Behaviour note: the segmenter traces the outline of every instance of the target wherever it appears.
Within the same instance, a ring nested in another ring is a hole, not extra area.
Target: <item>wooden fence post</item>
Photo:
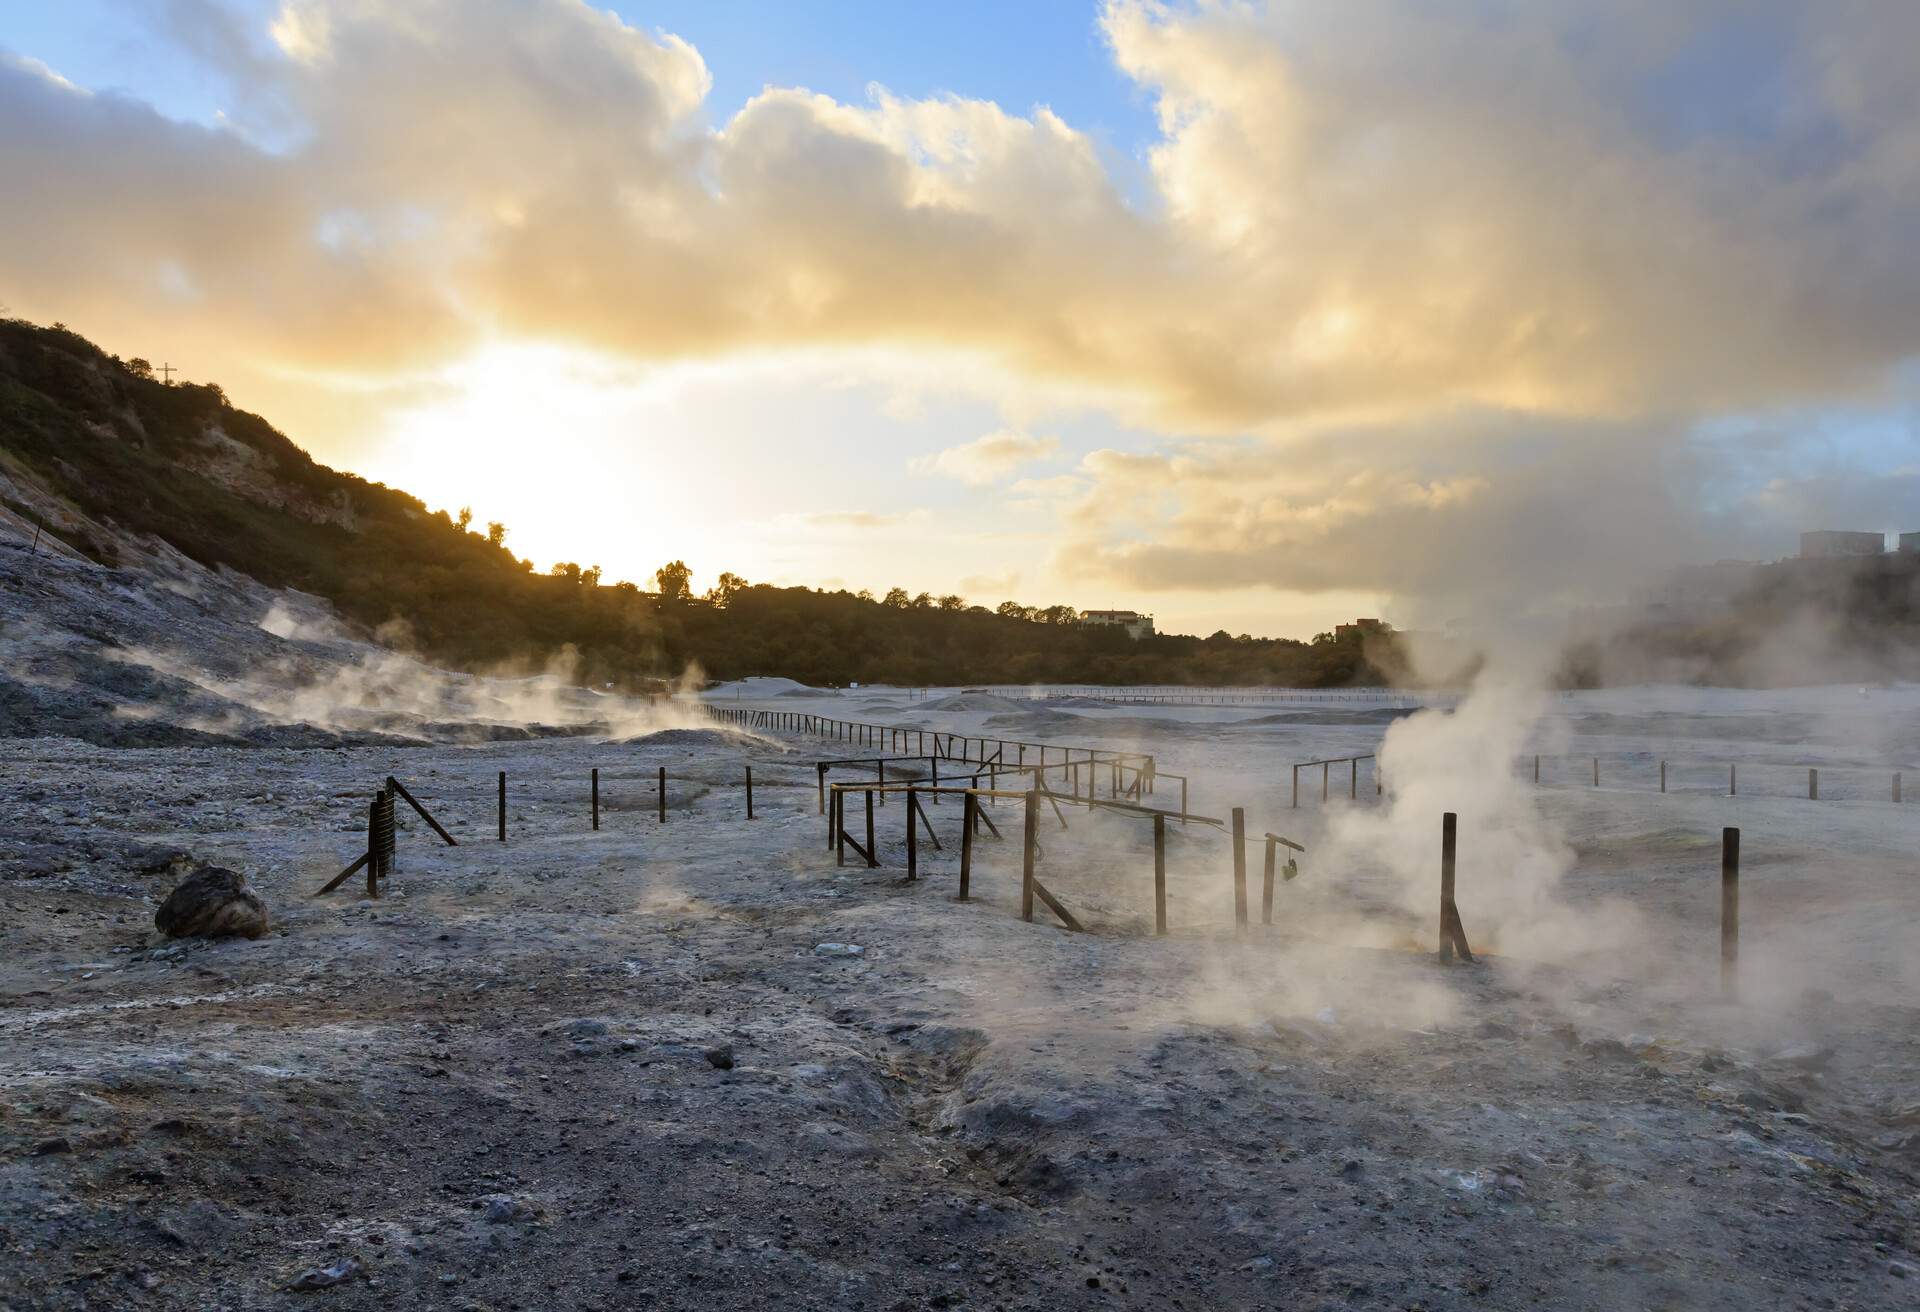
[[[1165,815],[1157,812],[1153,818],[1155,920],[1155,934],[1163,937],[1167,932],[1166,901],[1166,838]]]
[[[907,880],[912,881],[917,880],[918,850],[917,825],[917,803],[915,791],[909,787],[907,794],[907,804],[905,808],[907,860]]]
[[[1737,972],[1739,941],[1739,889],[1740,829],[1726,826],[1723,830],[1723,845],[1721,869],[1721,962],[1720,977],[1723,996],[1731,998],[1737,994]]]
[[[1663,759],[1660,763],[1660,793],[1667,793],[1667,762]]]
[[[1269,834],[1265,841],[1263,872],[1262,918],[1263,925],[1271,925],[1276,871],[1276,858],[1277,840]]]
[[[667,817],[667,803],[666,770],[662,765],[658,770],[657,778],[658,794],[658,806],[657,811],[659,823],[665,824]]]
[[[1233,871],[1235,922],[1237,928],[1244,929],[1248,923],[1248,904],[1246,882],[1245,812],[1243,807],[1234,807],[1231,813],[1231,840],[1233,847]]]
[[[1900,771],[1894,771],[1892,778],[1891,801],[1897,804],[1902,801],[1902,775]]]
[[[745,794],[747,819],[751,821],[755,818],[753,802],[753,786],[751,765],[746,765],[745,770]]]
[[[866,848],[868,856],[868,868],[878,867],[874,815],[875,791],[868,788],[865,792],[866,802]]]
[[[1454,812],[1443,813],[1440,935],[1439,958],[1442,963],[1450,962],[1457,951],[1462,961],[1471,963],[1474,959],[1465,936],[1455,897],[1457,817]]]
[[[1808,794],[1809,800],[1818,800],[1818,768],[1809,768],[1808,775]]]
[[[1592,774],[1593,786],[1597,788],[1600,782],[1599,761],[1599,757],[1594,757],[1592,763]]]
[[[1730,763],[1729,770],[1729,796],[1737,796],[1737,765]]]
[[[1536,753],[1533,758],[1533,781],[1537,786],[1540,781],[1540,756]]]
[[[598,831],[600,827],[599,816],[599,772],[597,767],[591,769],[591,827],[594,831]]]
[[[963,795],[963,820],[961,846],[959,900],[964,901],[969,900],[972,856],[974,844],[974,812],[978,802],[972,793]]]
[[[507,839],[506,773],[503,769],[498,774],[498,841],[504,843]]]
[[[1023,834],[1023,863],[1022,920],[1031,923],[1033,919],[1035,868],[1037,853],[1038,791],[1030,789],[1026,792]]]

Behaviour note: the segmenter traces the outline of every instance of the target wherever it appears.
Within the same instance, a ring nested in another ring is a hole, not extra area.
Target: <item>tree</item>
[[[458,528],[463,532],[468,532],[473,518],[472,508],[468,506],[463,506],[458,513],[455,522]]]
[[[126,361],[126,369],[137,378],[150,381],[154,375],[150,362],[144,358],[135,357]]]
[[[579,576],[579,582],[588,587],[598,587],[602,574],[602,568],[596,564],[580,571]]]
[[[966,603],[964,598],[956,594],[945,594],[938,599],[938,608],[943,611],[959,611],[965,609]]]
[[[495,547],[502,547],[506,538],[508,530],[504,523],[497,521],[492,521],[487,524],[486,538],[489,544]]]
[[[911,596],[903,587],[892,587],[885,595],[882,604],[892,608],[905,609],[911,605]]]
[[[550,574],[555,577],[565,579],[571,582],[577,583],[581,581],[582,573],[581,568],[576,562],[557,562],[550,568]]]
[[[912,598],[910,605],[912,609],[929,609],[933,607],[934,600],[931,594],[923,591]]]
[[[1037,612],[1033,618],[1042,623],[1059,626],[1075,624],[1079,619],[1079,612],[1073,607],[1065,605],[1054,605]]]
[[[996,607],[994,612],[1004,618],[1030,622],[1035,618],[1035,609],[1008,599]]]
[[[691,570],[683,561],[677,559],[659,568],[654,575],[660,597],[663,602],[683,602],[691,598],[690,582]]]
[[[730,605],[735,595],[749,586],[748,582],[744,577],[724,570],[719,576],[716,585],[706,595],[706,600],[715,605],[723,608]]]

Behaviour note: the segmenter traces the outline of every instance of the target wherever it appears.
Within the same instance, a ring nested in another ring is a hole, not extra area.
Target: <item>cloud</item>
[[[554,337],[654,360],[759,346],[905,344],[982,353],[1032,375],[1100,388],[1115,406],[1168,426],[1221,431],[1472,404],[1575,415],[1743,405],[1866,387],[1920,346],[1911,240],[1920,207],[1920,109],[1899,52],[1920,43],[1920,11],[1907,4],[1571,3],[1437,9],[1412,0],[1333,8],[1112,0],[1101,19],[1119,67],[1156,101],[1164,134],[1150,154],[1155,193],[1144,207],[1127,204],[1089,139],[1045,109],[1024,117],[961,98],[852,104],[772,87],[718,128],[704,119],[709,75],[698,51],[574,0],[290,0],[272,24],[277,51],[200,36],[194,47],[237,87],[232,131],[179,124],[119,95],[83,95],[17,59],[0,71],[0,166],[39,185],[6,191],[0,273],[21,303],[65,307],[69,321],[165,319],[171,268],[230,347],[293,368],[390,369],[464,350],[486,332]],[[1760,104],[1727,74],[1730,51],[1756,62],[1769,96]]]
[[[916,510],[894,513],[860,511],[811,513],[801,517],[804,523],[817,527],[862,530],[877,530],[897,527],[921,521],[925,518],[924,512]]]
[[[1549,0],[1442,6],[1411,0],[1346,5],[1108,0],[1098,20],[1117,65],[1158,111],[1145,196],[1125,195],[1089,137],[1045,108],[1024,116],[964,97],[846,102],[772,86],[723,122],[712,121],[702,53],[577,0],[288,0],[264,33],[206,6],[173,6],[174,37],[234,90],[223,127],[176,123],[124,95],[83,92],[27,59],[0,59],[0,175],[35,183],[0,190],[0,282],[15,310],[301,385],[343,425],[377,415],[382,391],[501,340],[561,341],[643,364],[771,351],[875,349],[967,361],[1083,397],[1123,423],[1171,435],[1156,449],[1090,455],[1073,482],[1020,479],[1012,494],[1061,514],[1072,566],[1147,587],[1426,588],[1504,561],[1542,590],[1705,546],[1697,508],[1737,469],[1695,440],[1702,417],[1878,398],[1920,347],[1920,93],[1907,65],[1920,42],[1920,7],[1903,1]],[[1056,448],[1015,430],[938,452],[925,470],[990,484]],[[1785,487],[1744,507],[1761,524],[1801,510],[1799,471],[1779,468]],[[1759,536],[1737,514],[1709,518],[1715,553]],[[853,512],[808,521],[841,529],[882,528],[893,516]]]
[[[1021,466],[1052,456],[1060,447],[1057,439],[1007,431],[999,431],[915,460],[911,467],[918,472],[941,475],[974,486],[984,486],[997,481]]]

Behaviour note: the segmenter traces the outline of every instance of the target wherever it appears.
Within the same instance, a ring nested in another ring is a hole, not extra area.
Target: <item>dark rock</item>
[[[721,1044],[705,1050],[704,1055],[707,1061],[714,1067],[721,1070],[731,1070],[734,1065],[734,1052],[731,1044]]]
[[[202,866],[172,891],[155,914],[155,925],[171,938],[241,936],[258,939],[268,931],[268,915],[264,902],[246,886],[243,875],[217,866]]]
[[[72,1145],[68,1139],[61,1137],[47,1140],[40,1143],[33,1148],[33,1155],[40,1156],[71,1153]]]

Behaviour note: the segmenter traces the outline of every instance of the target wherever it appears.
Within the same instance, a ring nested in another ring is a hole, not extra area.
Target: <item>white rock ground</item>
[[[1253,833],[1276,828],[1309,846],[1300,879],[1279,889],[1277,925],[1234,933],[1227,853],[1215,830],[1173,827],[1170,937],[1150,937],[1147,828],[1121,815],[1046,817],[1042,875],[1094,932],[1018,919],[1018,845],[981,842],[973,903],[953,902],[958,806],[935,812],[945,847],[906,885],[900,803],[881,811],[881,870],[833,865],[809,768],[835,745],[690,732],[475,745],[107,748],[51,737],[0,742],[6,951],[0,985],[0,1303],[8,1307],[737,1307],[1910,1308],[1918,1295],[1920,1104],[1915,948],[1920,798],[1896,809],[1884,792],[1920,721],[1911,688],[1760,694],[1657,690],[1582,695],[1555,706],[1543,789],[1520,788],[1568,859],[1533,934],[1488,942],[1485,858],[1462,846],[1460,906],[1483,960],[1444,970],[1431,959],[1433,889],[1343,849],[1334,826],[1383,802],[1288,805],[1287,762],[1373,750],[1387,724],[1367,710],[1066,706],[878,690],[830,695],[756,682],[719,691],[720,701],[1064,743],[1143,747],[1195,779],[1194,810],[1248,806]],[[164,944],[150,926],[176,852],[243,870],[269,903],[276,927],[260,942]],[[399,866],[382,899],[308,896],[359,850],[366,797],[393,772],[462,839],[447,849],[402,808]],[[1717,996],[1719,830],[1744,829],[1742,1001]],[[318,1293],[288,1290],[301,1273],[350,1261],[348,1277]],[[494,841],[495,771],[510,772],[510,840]],[[587,776],[602,769],[602,829],[588,828]],[[1811,763],[1824,766],[1822,801],[1793,797]],[[740,772],[752,764],[761,819],[745,820]],[[668,822],[655,819],[654,770],[670,770]],[[1687,763],[1663,797],[1652,774],[1662,756]],[[1738,757],[1743,793],[1724,797],[1724,763]],[[1475,760],[1462,775],[1507,774],[1508,761]]]

